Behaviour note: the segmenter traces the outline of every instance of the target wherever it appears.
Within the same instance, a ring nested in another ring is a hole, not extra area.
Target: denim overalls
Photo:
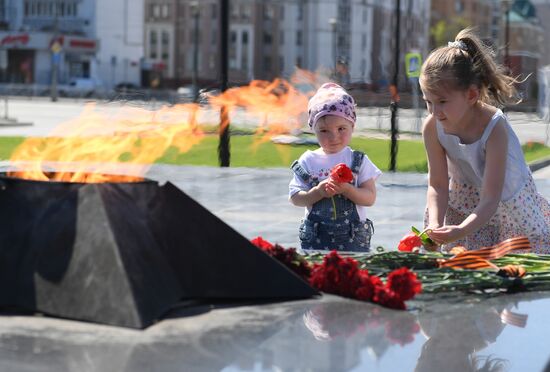
[[[369,252],[370,248],[370,241],[374,230],[372,222],[368,219],[361,221],[354,203],[342,195],[334,195],[334,200],[336,207],[336,216],[334,220],[332,198],[324,198],[314,204],[308,216],[302,220],[299,231],[302,250],[324,250],[355,251]],[[318,177],[312,177],[296,160],[291,167],[294,173],[312,188],[319,183]],[[353,157],[351,169],[354,175],[354,183],[363,160],[364,154],[359,151],[353,151]]]

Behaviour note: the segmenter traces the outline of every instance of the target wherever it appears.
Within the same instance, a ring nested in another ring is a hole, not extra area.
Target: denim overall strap
[[[291,165],[291,170],[303,181],[308,184],[312,187],[317,185],[318,184],[318,180],[314,177],[313,177],[301,166],[297,160],[295,160]]]
[[[353,173],[358,174],[363,161],[363,159],[365,155],[362,151],[353,150],[352,153],[352,162],[351,169]]]

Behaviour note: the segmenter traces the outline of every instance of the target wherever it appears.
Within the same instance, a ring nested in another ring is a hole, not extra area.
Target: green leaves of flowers
[[[421,238],[423,245],[428,246],[435,245],[435,243],[431,240],[426,232],[421,233],[418,229],[413,226],[412,225],[411,229],[413,233],[414,233]]]

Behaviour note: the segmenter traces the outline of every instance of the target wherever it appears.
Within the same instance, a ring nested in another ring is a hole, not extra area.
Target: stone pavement
[[[288,185],[291,175],[291,170],[282,168],[262,169],[249,168],[181,167],[162,165],[154,165],[146,176],[161,181],[170,181],[207,208],[247,238],[261,236],[268,240],[287,246],[299,247],[297,232],[299,222],[304,212],[303,208],[296,207],[288,202]],[[374,206],[369,209],[369,218],[374,222],[375,232],[372,241],[373,246],[382,246],[388,249],[395,249],[401,237],[410,231],[411,225],[422,227],[427,179],[425,174],[403,173],[384,173],[377,182],[377,200]],[[550,199],[550,170],[546,168],[533,173],[540,193]]]

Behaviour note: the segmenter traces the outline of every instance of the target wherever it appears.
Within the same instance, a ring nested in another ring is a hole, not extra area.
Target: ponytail
[[[422,67],[420,81],[427,89],[434,88],[442,83],[460,89],[466,89],[472,85],[478,86],[480,93],[480,101],[498,106],[502,106],[508,103],[519,103],[517,91],[514,85],[519,82],[516,78],[507,75],[502,67],[495,62],[493,51],[480,40],[471,29],[467,28],[459,32],[453,42],[432,52]]]

